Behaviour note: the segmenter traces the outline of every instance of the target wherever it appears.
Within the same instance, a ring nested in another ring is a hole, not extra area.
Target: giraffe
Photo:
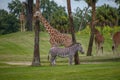
[[[19,19],[20,19],[21,31],[22,32],[26,31],[25,30],[25,18],[24,7],[22,5],[22,11],[21,11]]]
[[[24,32],[25,30],[25,16],[23,12],[21,12],[20,15],[20,20],[21,28],[21,32]]]
[[[102,34],[95,28],[94,30],[95,34],[95,39],[96,51],[97,55],[100,48],[102,51],[103,54],[103,48],[104,38]]]
[[[120,31],[119,31],[115,33],[114,34],[112,38],[113,42],[112,50],[114,54],[116,51],[118,53],[117,47],[118,48],[120,44]]]
[[[50,36],[50,40],[49,41],[51,45],[51,47],[58,46],[64,45],[62,46],[67,47],[71,45],[72,43],[72,39],[69,35],[60,33],[57,29],[54,29],[42,15],[40,11],[36,11],[36,13],[34,15],[35,19],[37,16],[43,24],[46,29],[46,30],[49,34]]]

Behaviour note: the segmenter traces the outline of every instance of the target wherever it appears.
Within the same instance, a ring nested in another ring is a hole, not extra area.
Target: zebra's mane
[[[71,47],[76,44],[81,44],[77,42],[75,43],[73,43],[69,46],[66,48]]]

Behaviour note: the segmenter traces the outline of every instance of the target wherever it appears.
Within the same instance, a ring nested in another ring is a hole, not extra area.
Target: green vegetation
[[[6,65],[8,67],[0,67],[0,79],[3,80],[34,80],[32,79],[37,80],[118,80],[120,79],[119,75],[120,77],[120,71],[119,66],[120,68],[120,63],[118,62],[114,62],[116,63],[110,62],[112,63],[108,63],[92,64],[83,64],[76,66],[75,65],[71,66],[56,66],[52,67],[50,66],[34,67],[27,66],[27,67],[14,66]],[[4,64],[0,64],[1,65],[2,65]]]
[[[11,14],[10,15],[7,11],[3,10],[0,9],[0,35],[7,34],[11,33],[16,32],[19,30],[19,25],[20,27],[19,22],[15,15]]]

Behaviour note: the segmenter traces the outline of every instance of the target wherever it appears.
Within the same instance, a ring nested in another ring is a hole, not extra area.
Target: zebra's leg
[[[55,57],[57,56],[51,56],[51,64],[52,66],[55,65]]]
[[[56,57],[54,57],[53,65],[54,64],[55,66],[56,63],[56,59],[55,61]]]
[[[54,57],[52,55],[50,61],[52,66],[53,64],[54,66]]]
[[[71,54],[69,57],[69,64],[72,65],[73,57]]]

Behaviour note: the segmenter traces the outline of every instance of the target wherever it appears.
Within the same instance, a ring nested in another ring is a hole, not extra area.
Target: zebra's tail
[[[50,54],[49,52],[48,55],[48,62],[50,58],[50,56],[49,58]]]
[[[48,55],[48,62],[49,60],[49,53]]]

